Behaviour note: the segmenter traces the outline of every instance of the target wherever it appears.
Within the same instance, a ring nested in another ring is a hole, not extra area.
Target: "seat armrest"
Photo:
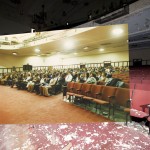
[[[115,96],[113,94],[112,96],[108,96],[109,100],[111,98],[115,98]]]
[[[108,99],[110,103],[113,102],[113,104],[115,100],[115,96],[113,94],[112,96],[108,96]]]
[[[94,93],[97,95],[101,95],[103,93],[99,92],[101,93]]]
[[[73,90],[73,86],[72,88],[67,89],[69,90]]]
[[[76,89],[77,93],[79,94],[81,90],[82,89]]]
[[[94,93],[96,94],[96,98],[98,98],[99,95],[100,97],[102,93],[98,92],[100,93]]]

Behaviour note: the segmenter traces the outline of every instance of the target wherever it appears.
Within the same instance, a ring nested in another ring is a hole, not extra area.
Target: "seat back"
[[[89,96],[93,98],[97,98],[97,93],[101,93],[104,86],[102,85],[96,85],[92,84]]]
[[[93,84],[89,84],[83,83],[81,88],[81,92],[80,90],[79,94],[86,95],[86,92],[89,91],[90,91],[90,89],[92,85]]]
[[[79,91],[80,91],[83,84],[84,83],[79,83],[75,82],[73,88],[73,93],[80,94]]]
[[[115,95],[115,101],[118,105],[126,107],[127,102],[130,98],[130,90],[125,88],[117,88]]]
[[[143,111],[142,107],[141,106],[141,105],[145,105],[150,104],[150,92],[148,91],[138,90],[134,90],[133,97],[132,95],[131,108],[134,109],[135,109],[139,111]],[[148,109],[146,107],[145,112],[149,113],[148,112]]]
[[[68,82],[67,85],[67,90],[68,92],[72,92],[74,86],[74,82]]]
[[[117,88],[115,87],[108,86],[104,86],[103,90],[102,91],[102,95],[101,99],[104,100],[108,101],[106,100],[108,100],[108,96],[114,96]]]

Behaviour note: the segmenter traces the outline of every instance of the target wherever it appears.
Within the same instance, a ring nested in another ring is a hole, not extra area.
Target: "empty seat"
[[[82,97],[87,100],[90,100],[94,98],[97,98],[98,95],[100,95],[104,86],[102,85],[92,85],[90,90],[87,94],[87,96]]]
[[[81,89],[82,85],[82,83],[79,83],[75,82],[74,84],[71,92],[67,92],[67,96],[70,96],[68,98],[70,102],[72,96],[75,94],[78,94]]]
[[[75,98],[76,99],[80,99],[81,100],[84,96],[88,96],[87,95],[90,91],[92,84],[89,84],[83,83],[82,87],[78,90],[78,93],[74,94]]]
[[[149,112],[149,108],[148,107],[150,104],[150,92],[148,91],[138,90],[134,90],[134,91],[131,102],[130,115],[130,116],[138,118],[147,118],[149,122],[149,116],[150,116]],[[150,132],[150,127],[149,130]]]
[[[105,86],[101,85],[91,85],[91,89],[90,90],[87,94],[87,96],[84,96],[83,99],[84,101],[88,101],[88,102],[90,106],[90,101],[91,101],[95,98],[96,98],[100,95],[101,95],[103,87]]]
[[[74,82],[68,82],[67,85],[67,92],[72,92],[74,84]]]
[[[117,106],[121,107],[120,106],[124,109],[123,110],[128,107],[129,109],[128,103],[130,99],[130,90],[125,88],[117,88],[116,93],[115,91],[115,96],[111,98],[111,101],[110,101],[113,105],[113,117],[114,119],[114,114],[117,107]]]
[[[102,89],[102,93],[100,97],[101,98],[94,98],[93,101],[94,102],[96,103],[96,109],[98,104],[99,106],[100,104],[100,108],[101,110],[101,105],[109,105],[109,112],[108,117],[110,117],[110,108],[111,110],[110,102],[110,98],[115,95],[116,89],[118,88],[109,86],[104,86],[103,91]]]

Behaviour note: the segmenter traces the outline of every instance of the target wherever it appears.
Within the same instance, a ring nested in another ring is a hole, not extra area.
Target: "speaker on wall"
[[[23,65],[23,71],[31,71],[32,69],[32,65]]]

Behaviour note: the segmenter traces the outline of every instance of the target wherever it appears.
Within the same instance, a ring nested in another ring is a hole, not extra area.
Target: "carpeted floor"
[[[34,93],[30,93],[26,91],[20,90],[15,89],[17,88],[11,88],[8,86],[0,86],[0,124],[24,124],[53,123],[64,123],[95,122],[110,122],[110,120],[102,116],[93,113],[89,111],[69,103],[63,101],[63,99],[62,94],[46,97],[37,95]]]
[[[0,149],[3,150],[149,150],[150,144],[150,137],[146,134],[139,132],[137,128],[129,128],[123,125],[113,122],[102,122],[100,123],[70,123],[56,124],[52,124],[20,125],[0,125]]]

